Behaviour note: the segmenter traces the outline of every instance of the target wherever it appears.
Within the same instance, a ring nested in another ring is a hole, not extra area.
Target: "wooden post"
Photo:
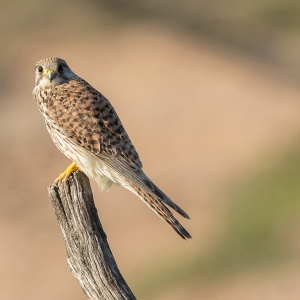
[[[123,278],[118,268],[108,244],[106,235],[103,229],[98,216],[97,210],[94,204],[93,195],[88,178],[81,172],[77,171],[70,176],[66,181],[62,180],[57,185],[53,184],[48,187],[48,191],[64,240],[67,253],[67,262],[73,274],[80,284],[83,290],[89,299],[97,300],[101,299],[110,300],[136,299]]]

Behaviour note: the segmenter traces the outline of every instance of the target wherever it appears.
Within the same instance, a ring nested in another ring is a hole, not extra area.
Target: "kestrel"
[[[73,162],[56,180],[66,179],[75,170],[82,170],[90,179],[94,179],[101,190],[109,189],[113,183],[124,187],[136,195],[161,218],[170,225],[182,238],[187,239],[192,237],[187,231],[176,219],[166,205],[172,208],[185,218],[189,219],[188,215],[149,179],[142,169],[142,163],[137,152],[111,103],[99,92],[72,71],[64,60],[59,58],[46,58],[39,61],[35,66],[35,87],[33,91],[33,95],[37,102],[38,107],[44,119],[48,131],[53,141],[60,151]]]

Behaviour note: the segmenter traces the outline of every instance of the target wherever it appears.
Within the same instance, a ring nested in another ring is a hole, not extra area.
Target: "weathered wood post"
[[[48,187],[48,191],[64,240],[67,253],[67,262],[73,274],[80,284],[88,299],[98,300],[99,299],[111,300],[136,299],[121,274],[118,268],[108,244],[106,235],[103,229],[98,216],[97,210],[94,204],[93,195],[88,178],[81,172],[77,171],[70,176],[66,181],[62,180],[57,185],[53,184]]]

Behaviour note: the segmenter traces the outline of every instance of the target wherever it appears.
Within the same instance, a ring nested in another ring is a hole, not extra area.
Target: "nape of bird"
[[[72,172],[80,169],[91,179],[95,180],[101,190],[109,189],[112,184],[122,186],[135,194],[151,209],[166,222],[184,239],[188,239],[192,237],[178,221],[167,207],[167,205],[185,218],[189,219],[188,215],[148,178],[142,169],[142,163],[137,152],[111,103],[98,91],[72,71],[64,60],[59,58],[46,58],[37,62],[35,66],[35,84],[33,95],[37,102],[38,107],[44,119],[48,131],[53,141],[60,151],[73,162],[55,181],[66,180]]]

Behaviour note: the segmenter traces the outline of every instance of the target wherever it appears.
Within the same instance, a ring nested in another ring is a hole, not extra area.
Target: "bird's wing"
[[[189,218],[187,214],[153,183],[142,170],[142,165],[139,156],[121,122],[116,112],[108,100],[100,93],[82,79],[76,79],[57,86],[54,93],[57,100],[52,108],[53,116],[58,124],[70,138],[81,146],[87,149],[120,174],[125,178],[169,206],[186,218]]]
[[[56,87],[55,92],[57,93],[54,98],[59,99],[53,106],[52,111],[58,125],[63,128],[68,137],[97,156],[101,154],[114,157],[119,157],[132,168],[141,170],[142,166],[139,156],[113,107],[107,99],[99,92],[82,79],[76,79],[65,83]]]
[[[186,212],[182,209],[175,203],[161,190],[153,183],[141,169],[137,169],[130,167],[124,162],[122,158],[109,156],[100,153],[99,157],[109,166],[113,169],[117,171],[125,177],[131,184],[136,190],[136,186],[146,192],[173,209],[185,218],[190,219]]]

